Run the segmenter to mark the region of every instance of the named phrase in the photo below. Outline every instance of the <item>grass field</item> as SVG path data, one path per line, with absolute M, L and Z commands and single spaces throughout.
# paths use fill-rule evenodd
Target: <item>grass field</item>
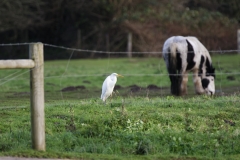
M 216 84 L 216 96 L 212 97 L 204 96 L 195 96 L 193 91 L 191 75 L 189 81 L 189 96 L 183 97 L 174 97 L 169 94 L 169 81 L 163 60 L 159 58 L 107 59 L 61 61 L 45 61 L 45 102 L 46 140 L 47 152 L 38 152 L 31 150 L 31 138 L 29 96 L 29 70 L 1 70 L 0 75 L 0 83 L 1 87 L 0 96 L 1 102 L 0 107 L 1 111 L 0 136 L 0 155 L 10 156 L 37 157 L 66 158 L 101 159 L 221 159 L 237 159 L 240 155 L 240 104 L 239 90 L 240 84 L 240 60 L 239 55 L 214 55 L 213 60 L 217 75 Z M 116 72 L 126 76 L 118 80 L 116 90 L 111 100 L 105 105 L 100 101 L 101 85 L 106 76 L 112 72 Z

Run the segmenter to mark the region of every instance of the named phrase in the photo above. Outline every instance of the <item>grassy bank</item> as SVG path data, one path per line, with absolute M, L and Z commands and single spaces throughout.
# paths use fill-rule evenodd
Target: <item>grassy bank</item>
M 239 155 L 240 145 L 239 115 L 240 111 L 239 106 L 240 99 L 238 94 L 226 97 L 213 97 L 201 96 L 189 98 L 178 98 L 170 96 L 162 98 L 135 97 L 127 98 L 123 101 L 122 97 L 114 97 L 106 106 L 98 99 L 54 101 L 46 104 L 45 112 L 46 116 L 46 137 L 47 151 L 43 153 L 34 152 L 30 150 L 31 146 L 30 123 L 30 107 L 24 108 L 1 109 L 0 147 L 3 155 L 13 155 L 49 157 L 62 158 L 83 156 L 87 153 L 93 153 L 93 159 L 97 159 L 98 155 L 107 156 L 110 158 L 136 158 L 140 155 L 152 157 L 169 157 L 173 156 L 178 157 L 184 157 L 188 156 L 198 158 L 219 158 Z
M 236 159 L 239 155 L 240 145 L 239 115 L 240 111 L 239 85 L 240 77 L 238 73 L 240 68 L 239 55 L 214 55 L 213 60 L 217 76 L 216 83 L 217 95 L 213 97 L 192 95 L 187 97 L 174 97 L 169 94 L 169 81 L 163 60 L 158 58 L 109 59 L 59 61 L 45 61 L 45 100 L 46 142 L 47 148 L 46 152 L 38 152 L 31 150 L 31 139 L 29 93 L 29 70 L 4 70 L 0 72 L 1 81 L 0 108 L 1 112 L 0 135 L 0 155 L 10 156 L 39 157 L 65 158 L 104 159 L 183 159 L 187 157 L 197 159 L 224 159 L 229 158 Z M 99 99 L 102 83 L 106 76 L 113 72 L 124 74 L 124 78 L 118 79 L 118 86 L 111 100 L 105 106 Z M 189 79 L 189 92 L 193 94 L 191 76 Z

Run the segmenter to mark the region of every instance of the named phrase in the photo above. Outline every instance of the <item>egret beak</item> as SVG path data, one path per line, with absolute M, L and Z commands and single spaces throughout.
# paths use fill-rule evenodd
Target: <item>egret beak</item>
M 118 73 L 117 77 L 125 77 L 123 76 L 119 74 Z

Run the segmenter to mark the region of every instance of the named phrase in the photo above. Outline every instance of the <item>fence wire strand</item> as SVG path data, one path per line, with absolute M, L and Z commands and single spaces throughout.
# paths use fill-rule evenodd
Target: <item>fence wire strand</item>
M 82 75 L 65 75 L 66 72 L 68 68 L 74 52 L 86 52 L 104 54 L 108 54 L 107 69 L 106 67 L 105 73 L 107 73 L 109 69 L 110 61 L 112 53 L 113 54 L 128 54 L 128 52 L 115 52 L 105 51 L 89 50 L 85 50 L 81 49 L 71 48 L 49 44 L 43 43 L 44 46 L 49 47 L 57 48 L 67 50 L 72 51 L 68 59 L 65 70 L 63 74 L 59 76 L 45 76 L 44 79 L 59 78 L 60 78 L 60 85 L 63 78 L 76 77 L 88 77 L 107 76 L 104 74 L 98 74 L 88 75 L 90 74 L 85 75 L 81 74 Z M 31 71 L 31 69 L 19 74 L 18 73 L 22 71 L 18 71 L 7 76 L 1 79 L 0 80 L 1 81 L 0 86 L 4 85 L 4 84 L 14 80 L 19 80 L 24 79 L 26 78 L 18 78 L 18 77 Z M 134 77 L 140 76 L 138 77 L 144 76 L 148 76 L 157 77 L 173 75 L 180 75 L 178 74 L 124 74 L 124 76 L 136 76 Z M 14 43 L 4 44 L 0 44 L 0 46 L 23 46 L 32 44 L 35 42 L 30 42 L 32 43 Z M 215 50 L 211 51 L 208 52 L 212 53 L 219 53 L 221 54 L 234 52 L 238 52 L 240 50 Z M 228 73 L 223 73 L 220 65 L 218 61 L 218 68 L 221 70 L 220 73 L 214 73 L 217 75 L 221 75 L 219 76 L 226 75 L 240 75 L 240 72 Z M 130 52 L 133 54 L 161 54 L 164 52 Z M 222 91 L 222 87 L 220 83 L 220 88 Z M 160 64 L 161 65 L 159 61 L 159 66 L 160 67 L 161 67 Z
M 63 46 L 55 45 L 51 44 L 43 43 L 44 46 L 56 48 L 68 50 L 72 51 L 83 52 L 95 53 L 104 54 L 126 54 L 126 56 L 129 52 L 117 52 L 105 51 L 91 50 L 83 49 L 71 48 Z M 212 53 L 220 53 L 222 54 L 227 53 L 240 52 L 240 50 L 212 50 L 207 52 Z M 4 44 L 0 44 L 0 46 L 20 46 L 33 44 L 38 42 L 33 42 L 29 43 L 25 42 L 27 43 L 12 43 Z M 149 51 L 145 52 L 131 52 L 133 54 L 161 54 L 163 53 L 162 51 L 158 51 L 152 52 Z

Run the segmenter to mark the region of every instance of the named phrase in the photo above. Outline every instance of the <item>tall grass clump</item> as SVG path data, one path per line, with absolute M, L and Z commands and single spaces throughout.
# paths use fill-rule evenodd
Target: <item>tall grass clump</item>
M 47 153 L 71 153 L 72 155 L 89 153 L 94 154 L 128 156 L 147 155 L 145 156 L 168 155 L 189 156 L 215 158 L 239 155 L 240 146 L 239 113 L 239 94 L 226 97 L 210 97 L 206 96 L 186 97 L 184 98 L 169 96 L 158 98 L 130 97 L 130 98 L 113 97 L 112 102 L 108 102 L 105 106 L 100 100 L 92 99 L 75 101 L 71 100 L 65 100 L 61 102 L 46 103 L 46 135 Z M 21 151 L 23 149 L 27 150 L 31 147 L 30 132 L 30 126 L 25 126 L 23 131 L 18 120 L 12 120 L 11 131 L 1 130 L 1 143 L 0 148 L 5 154 L 9 154 L 13 151 Z M 3 120 L 2 124 L 8 123 L 10 117 Z M 22 122 L 26 121 L 30 117 L 25 117 L 19 120 Z M 16 110 L 25 114 L 27 110 Z M 5 112 L 12 113 L 12 110 L 5 110 Z

